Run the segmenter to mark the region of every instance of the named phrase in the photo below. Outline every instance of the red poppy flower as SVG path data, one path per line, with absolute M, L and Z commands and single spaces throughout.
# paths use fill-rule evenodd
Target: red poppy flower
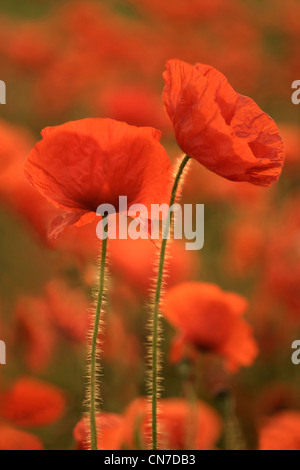
M 47 283 L 46 289 L 49 319 L 54 326 L 67 338 L 77 343 L 81 343 L 85 340 L 88 327 L 88 317 L 89 303 L 83 292 L 79 289 L 71 289 L 63 283 L 57 280 Z
M 213 449 L 220 436 L 221 428 L 221 422 L 216 412 L 208 405 L 202 402 L 197 402 L 194 406 L 185 400 L 176 398 L 160 400 L 159 405 L 160 439 L 160 443 L 159 448 L 170 450 L 182 450 L 192 448 L 196 450 L 204 450 Z M 146 398 L 138 398 L 129 406 L 124 415 L 124 442 L 131 448 L 144 448 L 150 444 L 149 430 L 151 426 L 151 420 L 148 402 Z
M 45 298 L 23 297 L 18 302 L 14 314 L 15 321 L 14 336 L 14 346 L 18 348 L 21 352 L 26 364 L 32 371 L 37 372 L 43 371 L 49 364 L 53 356 L 57 339 L 54 328 L 49 315 L 49 306 Z
M 105 90 L 99 98 L 99 103 L 98 107 L 101 112 L 114 119 L 138 126 L 154 126 L 166 132 L 172 130 L 170 122 L 161 105 L 161 101 L 160 94 L 142 84 L 136 84 L 132 85 L 118 86 L 115 85 Z
M 55 249 L 65 254 L 70 254 L 78 266 L 79 269 L 81 270 L 91 263 L 92 260 L 96 259 L 99 248 L 99 241 L 97 237 L 95 237 L 95 229 L 92 224 L 88 224 L 81 227 L 71 226 L 63 233 L 61 237 L 56 240 L 55 245 Z
M 22 69 L 33 71 L 39 71 L 42 67 L 53 59 L 53 52 L 50 38 L 45 35 L 45 24 L 34 22 L 29 23 L 22 23 L 17 25 L 19 34 L 15 35 L 16 24 L 11 24 L 9 30 L 7 31 L 5 53 L 9 61 Z
M 101 432 L 99 436 L 99 440 L 98 447 L 103 450 L 121 450 L 123 426 L 123 421 L 122 417 L 116 414 L 103 412 L 97 416 L 97 421 Z M 73 434 L 74 434 L 74 438 L 77 444 L 77 450 L 89 450 L 90 446 L 88 444 L 88 434 L 89 420 L 86 418 L 82 418 L 78 423 L 75 428 Z
M 271 416 L 284 411 L 288 409 L 292 409 L 297 406 L 298 397 L 297 388 L 290 383 L 286 382 L 277 382 L 266 385 L 260 392 L 257 397 L 257 409 L 260 416 Z
M 267 188 L 250 184 L 246 182 L 241 182 L 237 184 L 212 172 L 194 160 L 191 162 L 189 171 L 185 178 L 185 183 L 182 192 L 182 199 L 186 202 L 198 202 L 200 197 L 207 203 L 219 203 L 223 204 L 225 202 L 235 207 L 248 210 L 261 209 L 268 204 L 273 194 L 274 190 L 274 186 Z M 198 184 L 201 180 L 201 185 Z
M 121 315 L 114 312 L 109 316 L 105 333 L 101 339 L 101 343 L 103 351 L 103 356 L 108 363 L 116 362 L 119 372 L 127 368 L 127 377 L 129 380 L 129 375 L 134 376 L 138 371 L 142 355 L 141 347 L 139 339 L 134 333 L 130 332 L 126 326 L 125 322 Z
M 48 283 L 45 287 L 45 295 L 40 297 L 23 297 L 18 301 L 15 311 L 14 345 L 20 347 L 27 366 L 35 372 L 44 370 L 49 364 L 53 356 L 58 340 L 62 338 L 66 339 L 75 344 L 81 344 L 85 340 L 88 327 L 88 314 L 89 304 L 87 299 L 80 289 L 72 289 L 59 280 L 55 280 Z
M 184 23 L 189 22 L 198 21 L 196 22 L 207 20 L 214 17 L 221 8 L 223 12 L 223 0 L 210 0 L 210 2 L 204 2 L 197 0 L 189 0 L 189 8 L 186 8 L 186 4 L 184 0 L 176 0 L 171 3 L 167 1 L 155 0 L 143 0 L 142 2 L 138 1 L 135 1 L 137 8 L 142 9 L 146 8 L 166 20 L 176 20 Z
M 216 353 L 225 358 L 227 368 L 233 372 L 241 366 L 249 366 L 254 360 L 257 354 L 257 346 L 250 327 L 241 317 L 247 309 L 247 302 L 245 298 L 235 293 L 222 291 L 217 285 L 199 282 L 181 283 L 167 292 L 162 307 L 165 316 L 174 327 L 179 330 L 183 346 L 187 341 L 199 349 Z
M 227 245 L 224 269 L 229 273 L 238 276 L 247 276 L 260 266 L 263 259 L 266 241 L 262 220 L 262 218 L 254 217 L 248 214 L 248 218 L 241 218 L 231 224 L 227 231 L 226 237 L 227 239 Z M 262 217 L 266 217 L 264 213 Z M 261 222 L 257 223 L 259 219 Z
M 165 85 L 163 96 L 166 109 L 173 124 L 178 144 L 185 153 L 198 161 L 212 171 L 230 180 L 237 181 L 244 181 L 263 186 L 268 186 L 279 178 L 283 163 L 283 143 L 276 125 L 272 119 L 260 109 L 252 99 L 236 93 L 222 74 L 212 67 L 198 63 L 194 66 L 178 60 L 169 60 L 167 64 L 167 69 L 164 73 Z
M 6 424 L 0 423 L 0 450 L 43 450 L 43 446 L 38 437 L 34 436 L 33 434 L 18 430 Z
M 1 193 L 5 185 L 5 180 L 2 178 L 5 177 L 5 172 L 12 166 L 16 164 L 21 162 L 24 157 L 24 153 L 26 154 L 29 150 L 32 144 L 32 139 L 30 133 L 19 126 L 15 126 L 0 118 L 0 133 L 2 145 L 0 151 L 0 171 Z
M 259 450 L 300 450 L 300 411 L 284 411 L 268 419 L 260 431 L 259 444 Z
M 109 119 L 86 119 L 74 122 L 69 122 L 60 126 L 44 129 L 42 133 L 43 138 L 34 148 L 29 155 L 25 167 L 25 173 L 33 185 L 49 200 L 56 206 L 67 212 L 54 220 L 52 226 L 52 236 L 57 237 L 65 226 L 76 223 L 83 224 L 92 220 L 99 205 L 104 203 L 111 204 L 117 209 L 119 205 L 119 196 L 127 196 L 128 207 L 135 203 L 144 204 L 149 210 L 151 204 L 168 202 L 169 197 L 170 171 L 170 163 L 167 155 L 160 143 L 160 132 L 151 128 L 139 128 L 120 122 Z
M 276 229 L 273 233 L 271 231 L 266 249 L 266 264 L 264 274 L 267 286 L 273 298 L 277 299 L 284 303 L 285 308 L 285 313 L 289 313 L 296 320 L 300 318 L 300 292 L 299 288 L 300 264 L 299 238 L 300 236 L 300 209 L 299 211 L 300 198 L 298 194 L 294 194 L 291 198 L 287 199 L 279 218 Z M 282 325 L 279 330 L 282 332 Z
M 298 125 L 288 124 L 280 124 L 279 127 L 280 131 L 285 143 L 286 158 L 285 170 L 289 172 L 289 176 L 293 176 L 293 173 L 299 169 L 300 163 L 300 129 Z
M 3 120 L 0 120 L 0 139 L 2 143 L 0 151 L 0 198 L 8 207 L 19 215 L 32 225 L 35 230 L 41 237 L 43 241 L 48 241 L 46 235 L 49 218 L 57 215 L 58 211 L 55 207 L 43 198 L 29 183 L 24 174 L 24 164 L 26 156 L 34 143 L 33 136 L 26 130 L 19 126 L 15 126 Z
M 53 385 L 35 379 L 25 378 L 21 378 L 14 384 L 12 388 L 1 396 L 1 402 L 0 413 L 2 417 L 8 420 L 17 426 L 27 427 L 28 426 L 40 426 L 52 424 L 61 418 L 66 404 L 64 393 L 60 389 Z

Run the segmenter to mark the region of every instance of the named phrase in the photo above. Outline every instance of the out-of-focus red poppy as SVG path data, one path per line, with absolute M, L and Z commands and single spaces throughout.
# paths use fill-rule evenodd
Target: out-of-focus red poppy
M 19 430 L 5 423 L 0 423 L 0 450 L 43 450 L 43 446 L 38 437 L 37 437 L 30 433 Z
M 281 2 L 277 2 L 277 8 L 274 10 L 277 14 L 277 22 L 280 18 L 280 25 L 284 30 L 286 32 L 292 34 L 293 39 L 296 39 L 300 37 L 300 20 L 299 22 L 300 14 L 300 8 L 299 3 L 295 0 L 288 0 L 283 5 Z
M 0 198 L 3 203 L 29 223 L 39 235 L 43 241 L 47 241 L 46 233 L 47 233 L 49 218 L 54 217 L 59 211 L 41 196 L 29 183 L 24 174 L 24 163 L 27 155 L 34 143 L 33 137 L 30 132 L 19 126 L 17 126 L 0 119 L 0 136 L 2 144 L 0 151 Z
M 116 362 L 120 371 L 123 366 L 129 368 L 132 374 L 136 373 L 139 364 L 142 356 L 140 341 L 136 335 L 127 330 L 123 320 L 121 316 L 115 312 L 112 313 L 107 320 L 107 330 L 102 340 L 103 356 L 107 362 Z
M 138 1 L 134 0 L 138 8 L 145 8 L 157 15 L 169 20 L 174 20 L 187 22 L 206 20 L 214 16 L 222 6 L 224 4 L 224 0 L 212 0 L 209 2 L 204 2 L 200 0 L 190 0 L 188 8 L 184 0 L 175 0 L 172 4 L 167 0 L 146 0 Z
M 264 254 L 264 249 L 266 241 L 266 235 L 261 225 L 253 222 L 259 220 L 251 217 L 245 220 L 242 219 L 230 225 L 227 234 L 227 247 L 225 261 L 225 269 L 232 274 L 239 276 L 246 276 L 261 265 Z
M 24 160 L 24 155 L 29 151 L 31 146 L 33 143 L 33 139 L 29 131 L 26 130 L 20 126 L 13 125 L 2 119 L 0 121 L 0 135 L 1 139 L 0 160 L 0 186 L 2 191 L 5 186 L 5 180 L 6 172 L 11 166 L 17 162 Z
M 120 415 L 103 412 L 98 414 L 97 418 L 97 422 L 100 432 L 98 438 L 98 448 L 102 450 L 121 450 L 123 427 L 123 419 Z M 89 450 L 90 446 L 88 443 L 88 435 L 89 419 L 84 417 L 78 423 L 75 428 L 73 433 L 77 446 L 77 450 Z
M 284 141 L 285 147 L 285 152 L 286 156 L 285 161 L 286 161 L 285 168 L 288 172 L 293 172 L 297 168 L 299 168 L 300 164 L 300 130 L 299 126 L 290 124 L 280 124 L 279 128 Z
M 276 125 L 272 119 L 260 109 L 252 99 L 236 93 L 222 74 L 212 67 L 198 63 L 194 66 L 179 60 L 169 60 L 167 64 L 167 69 L 164 73 L 165 85 L 163 96 L 166 109 L 173 124 L 178 144 L 185 153 L 198 161 L 212 171 L 228 179 L 235 181 L 244 181 L 263 186 L 267 186 L 278 180 L 282 169 L 284 153 L 282 140 Z
M 107 71 L 116 62 L 123 59 L 128 60 L 132 52 L 131 36 L 132 32 L 131 28 L 128 30 L 126 22 L 120 15 L 115 14 L 110 7 L 110 5 L 100 4 L 94 1 L 78 0 L 61 5 L 56 15 L 56 21 L 58 29 L 64 40 L 66 38 L 74 53 L 85 62 L 88 67 L 91 66 L 98 75 L 96 80 L 102 78 L 101 69 Z M 136 49 L 139 50 L 139 44 L 135 42 Z M 130 51 L 125 51 L 127 47 Z
M 284 411 L 288 409 L 292 409 L 296 406 L 297 402 L 297 391 L 295 387 L 290 383 L 286 382 L 276 382 L 264 387 L 257 397 L 257 410 L 259 416 L 271 416 Z
M 208 39 L 206 36 L 206 43 L 212 46 L 208 57 L 201 54 L 203 64 L 209 61 L 214 64 L 214 67 L 223 72 L 226 77 L 230 77 L 230 82 L 233 87 L 237 86 L 244 92 L 253 92 L 257 93 L 257 84 L 262 62 L 264 59 L 260 33 L 256 26 L 253 22 L 248 8 L 244 3 L 237 1 L 227 1 L 222 1 L 223 6 L 214 17 L 210 26 L 210 33 L 214 39 Z M 187 61 L 192 62 L 199 60 L 199 51 L 197 51 L 198 57 L 194 57 L 193 61 Z M 235 21 L 238 16 L 239 21 Z M 238 36 L 239 41 L 235 41 Z
M 159 400 L 159 423 L 160 429 L 159 448 L 170 450 L 182 450 L 186 449 L 203 450 L 208 450 L 214 448 L 220 436 L 221 428 L 221 420 L 215 411 L 209 405 L 199 401 L 194 404 L 190 403 L 184 399 L 174 398 Z M 127 409 L 124 414 L 124 443 L 132 449 L 139 448 L 144 448 L 150 445 L 150 436 L 149 431 L 151 427 L 151 417 L 149 411 L 149 405 L 147 399 L 143 398 L 137 398 Z
M 11 24 L 6 33 L 6 40 L 3 52 L 8 60 L 20 67 L 31 72 L 31 73 L 36 70 L 39 71 L 41 67 L 51 60 L 53 56 L 53 47 L 49 37 L 45 36 L 45 30 L 48 30 L 42 22 L 38 23 L 26 23 L 22 22 L 22 24 Z M 17 27 L 18 29 L 18 35 L 14 34 Z
M 14 314 L 14 341 L 21 350 L 27 366 L 34 372 L 44 371 L 51 361 L 58 341 L 63 338 L 76 344 L 82 344 L 85 339 L 88 326 L 88 317 L 89 301 L 80 289 L 71 288 L 59 280 L 54 280 L 46 284 L 44 296 L 37 297 L 24 297 L 20 298 L 16 306 Z
M 184 201 L 198 202 L 200 197 L 207 202 L 213 203 L 217 202 L 222 203 L 227 202 L 232 206 L 252 208 L 260 210 L 268 204 L 273 192 L 273 187 L 265 188 L 253 185 L 246 182 L 237 184 L 234 182 L 221 177 L 202 166 L 197 164 L 196 161 L 191 161 L 190 168 L 185 178 L 185 183 L 182 192 L 182 198 Z M 201 185 L 198 184 L 201 180 Z
M 55 56 L 55 60 L 49 62 L 43 74 L 37 77 L 37 81 L 35 86 L 33 99 L 35 103 L 36 112 L 40 118 L 49 118 L 68 111 L 79 100 L 80 102 L 88 99 L 88 85 L 91 81 L 91 77 L 95 71 L 95 67 L 88 58 L 80 54 L 67 44 L 64 44 L 65 49 L 62 55 L 59 50 Z
M 128 240 L 111 240 L 109 248 L 111 271 L 127 282 L 136 290 L 141 294 L 146 296 L 149 295 L 152 287 L 152 280 L 155 276 L 154 265 L 154 261 L 158 255 L 158 248 L 147 240 L 140 239 L 136 240 L 126 239 Z M 170 287 L 180 282 L 193 279 L 200 270 L 198 257 L 191 251 L 185 250 L 184 244 L 178 241 L 174 241 L 169 248 L 168 276 L 166 280 L 167 286 Z
M 161 100 L 159 94 L 154 91 L 150 88 L 141 84 L 136 85 L 114 86 L 104 92 L 99 101 L 99 107 L 104 115 L 117 120 L 126 122 L 129 124 L 139 126 L 152 126 L 166 132 L 170 127 L 169 121 L 161 105 Z
M 300 275 L 300 252 L 299 248 L 300 226 L 299 195 L 293 195 L 285 204 L 282 211 L 279 215 L 276 232 L 271 233 L 269 241 L 266 247 L 266 264 L 264 272 L 264 276 L 268 287 L 274 297 L 282 301 L 288 307 L 288 311 L 294 318 L 299 320 L 300 298 L 299 284 L 298 280 Z
M 61 237 L 58 238 L 55 243 L 55 249 L 64 255 L 71 255 L 72 259 L 77 263 L 80 270 L 85 267 L 87 263 L 91 263 L 97 256 L 99 248 L 99 240 L 95 234 L 95 226 L 88 224 L 81 227 L 69 226 L 67 230 L 62 233 Z
M 62 417 L 66 403 L 65 395 L 61 389 L 51 384 L 39 380 L 24 377 L 17 380 L 10 390 L 3 393 L 1 397 L 0 413 L 1 417 L 8 420 L 16 426 L 28 427 L 43 426 L 51 424 L 57 421 Z
M 62 209 L 66 212 L 53 221 L 51 235 L 56 238 L 67 225 L 76 223 L 83 224 L 95 219 L 96 211 L 99 205 L 105 203 L 112 204 L 117 210 L 119 206 L 119 196 L 127 196 L 128 207 L 135 203 L 144 204 L 149 210 L 151 204 L 168 202 L 170 183 L 170 163 L 167 155 L 160 143 L 160 132 L 151 128 L 139 128 L 109 119 L 86 119 L 67 123 L 57 127 L 43 129 L 42 133 L 43 139 L 34 148 L 29 155 L 25 167 L 25 173 L 33 185 L 49 200 L 57 207 Z
M 259 450 L 300 450 L 300 411 L 289 410 L 280 413 L 268 419 L 261 429 L 259 435 Z
M 280 350 L 285 347 L 285 345 L 291 342 L 291 329 L 296 328 L 293 322 L 287 320 L 286 310 L 282 310 L 278 303 L 278 299 L 271 290 L 267 289 L 263 280 L 252 298 L 251 305 L 251 315 L 253 323 L 255 326 L 256 337 L 259 345 L 260 357 L 267 361 L 272 361 L 276 354 L 280 354 Z
M 235 293 L 223 291 L 215 284 L 197 282 L 181 283 L 168 291 L 161 306 L 166 319 L 180 332 L 179 345 L 184 346 L 187 341 L 200 350 L 217 353 L 225 358 L 225 363 L 229 371 L 235 372 L 241 366 L 248 366 L 252 364 L 257 355 L 257 346 L 252 334 L 252 329 L 241 317 L 245 314 L 248 304 L 245 298 Z
M 15 346 L 18 345 L 26 364 L 31 370 L 36 372 L 44 370 L 50 362 L 54 352 L 56 343 L 56 337 L 54 328 L 49 317 L 49 310 L 46 299 L 42 298 L 24 297 L 19 299 L 14 312 L 14 336 Z
M 89 302 L 81 290 L 68 288 L 65 284 L 57 280 L 47 283 L 46 290 L 46 295 L 49 319 L 58 330 L 66 337 L 77 343 L 82 343 L 85 339 L 88 326 L 88 320 L 89 316 L 88 312 L 89 308 Z

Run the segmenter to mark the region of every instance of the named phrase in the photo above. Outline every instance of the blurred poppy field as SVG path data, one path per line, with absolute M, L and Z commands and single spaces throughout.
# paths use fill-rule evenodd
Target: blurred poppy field
M 72 132 L 66 123 L 91 118 L 93 141 L 85 142 L 79 132 L 68 145 L 85 157 L 96 142 L 99 122 L 108 128 L 118 120 L 118 134 L 136 132 L 138 140 L 125 139 L 122 151 L 133 152 L 141 167 L 147 167 L 143 182 L 152 188 L 135 195 L 141 168 L 131 175 L 131 164 L 114 170 L 103 183 L 103 199 L 114 185 L 129 183 L 133 202 L 158 202 L 168 186 L 169 159 L 173 167 L 184 154 L 194 153 L 195 141 L 205 150 L 207 144 L 192 133 L 188 119 L 178 118 L 173 73 L 186 73 L 188 85 L 194 78 L 196 71 L 186 64 L 208 64 L 203 76 L 212 78 L 213 87 L 202 92 L 208 111 L 193 109 L 193 117 L 207 119 L 205 137 L 213 142 L 211 154 L 190 160 L 181 190 L 181 204 L 205 204 L 205 240 L 203 250 L 186 250 L 184 240 L 175 240 L 169 245 L 165 284 L 161 304 L 161 353 L 159 421 L 164 437 L 161 448 L 176 450 L 300 450 L 300 366 L 292 363 L 292 343 L 300 338 L 300 106 L 292 103 L 292 83 L 300 77 L 300 0 L 47 0 L 0 0 L 0 79 L 6 83 L 6 104 L 0 104 L 0 339 L 6 343 L 6 364 L 0 364 L 0 450 L 88 450 L 88 426 L 84 417 L 87 381 L 86 358 L 98 278 L 101 243 L 96 234 L 96 222 L 78 226 L 65 220 L 57 166 L 40 172 L 39 160 L 59 158 L 65 141 L 49 141 L 61 131 L 46 129 L 40 144 L 42 129 L 59 125 L 62 132 Z M 148 328 L 159 247 L 149 240 L 109 239 L 107 246 L 109 271 L 106 276 L 106 299 L 101 333 L 101 410 L 97 416 L 100 430 L 99 449 L 141 450 L 149 447 L 148 383 Z M 242 137 L 256 127 L 249 146 L 260 164 L 269 145 L 273 149 L 265 167 L 249 166 L 249 156 L 238 159 Z M 218 105 L 230 131 L 221 139 L 215 108 L 211 111 L 217 124 L 212 130 L 207 92 L 220 94 Z M 222 73 L 236 92 L 252 98 L 258 106 L 247 101 L 244 112 L 236 104 L 231 111 L 232 90 L 215 69 Z M 282 148 L 276 161 L 274 145 L 280 146 L 281 140 L 259 107 L 274 119 L 284 143 L 285 162 L 282 169 Z M 233 150 L 230 171 L 218 161 L 230 136 Z M 69 163 L 64 181 L 75 186 L 86 168 L 73 175 L 73 163 Z M 160 145 L 156 135 L 135 129 L 152 127 L 162 132 Z M 114 146 L 114 133 L 103 145 L 107 159 L 109 145 Z M 95 202 L 83 188 L 82 199 L 91 204 Z M 49 226 L 60 232 L 58 237 L 49 237 Z M 54 181 L 50 194 L 47 177 Z M 184 103 L 195 99 L 192 91 Z M 137 153 L 145 138 L 145 150 Z M 96 163 L 88 171 L 98 173 Z M 150 162 L 149 148 L 156 154 Z M 268 131 L 274 140 L 263 137 Z

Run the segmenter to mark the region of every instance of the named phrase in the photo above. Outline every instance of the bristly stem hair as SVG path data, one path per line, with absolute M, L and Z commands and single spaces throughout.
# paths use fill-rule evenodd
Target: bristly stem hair
M 168 219 L 167 219 L 163 235 L 159 260 L 157 279 L 155 292 L 153 317 L 152 326 L 152 360 L 151 395 L 152 417 L 152 450 L 158 450 L 158 435 L 157 404 L 159 396 L 159 386 L 158 382 L 159 366 L 159 344 L 158 346 L 160 304 L 164 273 L 164 268 L 166 253 L 168 235 L 172 226 L 172 220 L 173 214 L 172 207 L 175 202 L 177 192 L 181 177 L 187 164 L 190 159 L 190 157 L 186 155 L 181 162 L 176 175 L 172 189 L 170 202 Z
M 98 369 L 97 363 L 98 357 L 98 339 L 100 319 L 104 298 L 105 282 L 105 269 L 106 265 L 107 243 L 108 239 L 107 232 L 107 224 L 103 218 L 104 228 L 104 236 L 102 242 L 100 262 L 99 285 L 95 315 L 94 320 L 94 325 L 92 335 L 91 349 L 90 366 L 90 378 L 89 376 L 90 384 L 90 395 L 89 399 L 90 407 L 89 411 L 90 417 L 90 443 L 91 450 L 98 450 L 98 436 L 96 418 L 98 409 L 99 395 L 97 375 Z

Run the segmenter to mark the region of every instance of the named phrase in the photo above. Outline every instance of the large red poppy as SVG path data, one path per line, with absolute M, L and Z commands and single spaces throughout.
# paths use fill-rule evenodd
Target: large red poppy
M 263 112 L 253 100 L 234 91 L 223 74 L 212 67 L 198 63 L 194 66 L 176 59 L 168 61 L 164 74 L 165 84 L 163 96 L 166 109 L 173 124 L 178 144 L 185 153 L 198 161 L 212 171 L 230 180 L 250 182 L 257 185 L 268 186 L 279 178 L 283 163 L 283 142 L 275 123 L 267 114 Z
M 65 226 L 76 223 L 83 224 L 92 220 L 99 205 L 104 203 L 113 205 L 117 210 L 119 206 L 119 196 L 127 196 L 128 207 L 135 203 L 144 204 L 149 211 L 151 204 L 167 203 L 169 199 L 169 187 L 171 175 L 169 159 L 164 149 L 159 142 L 161 133 L 153 128 L 140 128 L 109 119 L 85 119 L 80 121 L 70 122 L 57 127 L 47 128 L 42 131 L 43 138 L 33 149 L 29 155 L 25 167 L 25 172 L 31 183 L 49 200 L 56 206 L 67 212 L 55 220 L 52 226 L 52 233 L 54 237 L 59 235 Z
M 257 354 L 257 346 L 252 334 L 251 327 L 241 318 L 248 306 L 246 299 L 240 295 L 230 292 L 225 292 L 214 284 L 198 282 L 181 283 L 167 292 L 162 305 L 162 309 L 165 316 L 169 321 L 180 333 L 181 344 L 189 343 L 201 350 L 216 353 L 225 358 L 227 367 L 230 371 L 234 371 L 241 366 L 249 366 L 254 360 Z

